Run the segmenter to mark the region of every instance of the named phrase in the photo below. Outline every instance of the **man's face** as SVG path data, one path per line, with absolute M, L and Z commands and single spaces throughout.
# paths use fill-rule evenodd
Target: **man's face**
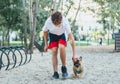
M 57 27 L 60 27 L 61 25 L 61 23 L 60 23 L 53 24 Z

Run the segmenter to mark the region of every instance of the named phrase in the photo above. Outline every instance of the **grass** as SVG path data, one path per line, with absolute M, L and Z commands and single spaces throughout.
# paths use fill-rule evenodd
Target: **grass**
M 99 43 L 98 42 L 97 40 L 92 40 L 94 41 L 89 41 L 89 42 L 85 41 L 75 41 L 75 45 L 78 46 L 90 46 L 91 45 L 90 42 L 91 42 L 95 43 Z M 114 39 L 110 39 L 109 41 L 109 45 L 114 44 L 115 44 L 115 40 Z M 104 45 L 105 44 L 108 44 L 108 40 L 103 40 Z
M 90 45 L 89 42 L 85 41 L 75 41 L 75 45 L 78 46 L 89 46 Z
M 109 42 L 109 44 L 115 44 L 115 40 L 114 39 L 110 39 Z M 105 40 L 102 42 L 108 44 L 108 40 Z
M 92 41 L 86 42 L 88 41 L 75 41 L 75 45 L 78 46 L 90 46 L 89 42 L 93 42 L 98 43 L 98 41 Z M 21 45 L 22 45 L 22 42 L 20 41 L 11 41 L 10 44 L 11 46 L 18 45 L 16 46 Z M 110 39 L 109 42 L 109 44 L 115 44 L 115 40 L 114 39 Z M 103 40 L 103 43 L 108 44 L 108 40 Z M 41 45 L 41 42 L 40 43 Z
M 11 41 L 10 44 L 10 46 L 19 46 L 23 45 L 22 41 Z M 29 45 L 29 42 L 28 43 Z
M 11 41 L 10 44 L 11 46 L 18 45 L 22 45 L 22 42 L 20 41 Z

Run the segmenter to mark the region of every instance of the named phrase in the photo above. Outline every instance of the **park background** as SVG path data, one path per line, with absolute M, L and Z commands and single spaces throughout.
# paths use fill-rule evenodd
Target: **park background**
M 55 11 L 59 11 L 69 20 L 71 27 L 71 29 L 74 35 L 77 45 L 89 45 L 88 41 L 89 43 L 97 42 L 98 44 L 99 38 L 102 38 L 104 45 L 104 43 L 108 45 L 110 44 L 114 44 L 115 40 L 114 41 L 115 35 L 115 34 L 120 32 L 120 20 L 119 16 L 120 12 L 120 7 L 119 5 L 120 1 L 118 0 L 70 0 L 6 0 L 8 1 L 4 0 L 5 1 L 0 0 L 0 46 L 1 46 L 22 45 L 31 47 L 30 48 L 32 52 L 33 51 L 34 41 L 36 41 L 40 44 L 42 41 L 42 28 L 44 24 L 46 19 Z
M 32 58 L 28 64 L 19 67 L 13 68 L 11 68 L 14 65 L 10 65 L 10 70 L 5 70 L 6 66 L 1 68 L 1 58 L 0 61 L 0 83 L 3 84 L 59 84 L 79 84 L 77 83 L 86 84 L 119 84 L 120 82 L 120 73 L 119 75 L 120 67 L 119 68 L 120 64 L 119 60 L 120 58 L 120 53 L 114 51 L 115 49 L 115 35 L 119 33 L 120 33 L 120 1 L 118 0 L 0 0 L 0 52 L 3 47 L 7 48 L 5 47 L 11 48 L 11 46 L 24 46 L 29 50 L 30 48 L 30 52 L 26 51 L 24 52 L 32 54 Z M 55 11 L 60 11 L 68 19 L 71 26 L 71 29 L 73 34 L 75 38 L 77 55 L 83 57 L 83 64 L 85 72 L 85 76 L 81 79 L 73 79 L 75 78 L 64 80 L 52 80 L 51 77 L 53 72 L 51 64 L 51 55 L 50 57 L 51 52 L 49 51 L 46 53 L 39 52 L 43 47 L 38 48 L 38 47 L 34 45 L 37 42 L 40 46 L 44 45 L 43 42 L 44 42 L 43 37 L 42 28 L 45 22 L 45 20 Z M 68 71 L 70 76 L 73 75 L 72 66 L 72 62 L 71 57 L 72 59 L 72 54 L 70 46 L 68 41 L 68 44 L 66 48 L 67 56 L 67 61 Z M 102 45 L 99 44 L 99 39 L 102 38 Z M 20 59 L 19 53 L 15 53 L 18 58 Z M 2 60 L 2 61 L 7 64 L 6 58 Z M 61 62 L 59 60 L 59 66 L 61 66 Z M 14 59 L 12 59 L 12 63 L 14 64 Z M 11 54 L 13 55 L 13 53 L 9 53 Z M 5 57 L 5 53 L 4 56 L 2 57 Z M 23 53 L 22 56 L 24 57 Z M 19 62 L 19 60 L 16 61 Z M 0 54 L 1 56 L 1 51 Z

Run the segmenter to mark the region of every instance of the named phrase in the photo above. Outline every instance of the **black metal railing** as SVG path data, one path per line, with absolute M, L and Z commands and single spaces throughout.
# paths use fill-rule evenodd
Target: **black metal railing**
M 0 70 L 7 70 L 12 69 L 19 66 L 23 65 L 30 62 L 32 57 L 32 55 L 31 54 L 27 54 L 25 51 L 25 47 L 23 46 L 11 46 L 9 47 L 0 47 Z

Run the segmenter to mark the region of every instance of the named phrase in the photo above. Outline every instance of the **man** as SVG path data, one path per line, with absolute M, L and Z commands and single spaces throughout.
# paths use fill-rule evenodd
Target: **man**
M 69 38 L 72 47 L 73 55 L 73 61 L 77 60 L 76 59 L 75 44 L 73 34 L 72 34 L 68 20 L 63 16 L 62 15 L 61 13 L 57 11 L 57 12 L 54 13 L 47 19 L 43 28 L 44 36 L 44 41 L 45 43 L 44 50 L 46 53 L 48 49 L 51 49 L 52 53 L 52 61 L 54 72 L 53 77 L 54 79 L 58 79 L 59 78 L 58 67 L 58 57 L 57 59 L 58 52 L 58 48 L 60 52 L 60 56 L 62 64 L 61 70 L 62 72 L 62 77 L 67 77 L 68 75 L 66 64 L 66 52 L 65 48 L 67 43 L 66 40 L 65 32 L 68 36 L 68 40 Z M 48 44 L 48 35 L 50 40 L 49 45 Z

